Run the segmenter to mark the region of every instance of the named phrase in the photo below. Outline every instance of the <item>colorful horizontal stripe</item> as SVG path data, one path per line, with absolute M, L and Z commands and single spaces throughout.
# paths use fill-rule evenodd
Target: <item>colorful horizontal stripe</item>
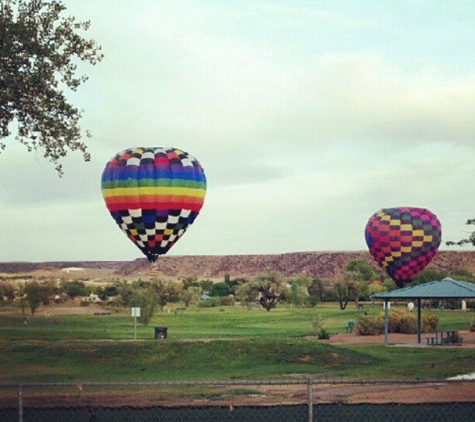
M 202 198 L 188 197 L 142 197 L 136 196 L 138 197 L 129 197 L 125 198 L 117 197 L 105 198 L 106 205 L 110 212 L 125 210 L 143 209 L 142 210 L 148 209 L 161 210 L 175 210 L 179 209 L 190 210 L 197 212 L 199 212 L 203 206 L 203 202 Z
M 147 186 L 152 187 L 184 187 L 189 188 L 206 190 L 206 182 L 204 181 L 189 180 L 178 178 L 155 178 L 157 179 L 149 178 L 127 178 L 129 179 L 120 180 L 102 181 L 102 190 L 117 188 L 138 187 L 143 187 Z
M 109 189 L 103 189 L 102 193 L 104 198 L 117 197 L 121 197 L 125 198 L 132 197 L 156 197 L 158 198 L 164 196 L 170 197 L 174 196 L 187 197 L 194 197 L 204 199 L 206 192 L 204 189 L 197 189 L 182 187 L 153 187 L 147 186 L 145 187 L 120 187 Z

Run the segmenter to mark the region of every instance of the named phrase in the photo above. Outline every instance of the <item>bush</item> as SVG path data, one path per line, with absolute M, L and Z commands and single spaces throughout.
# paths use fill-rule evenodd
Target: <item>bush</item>
M 235 301 L 234 296 L 223 296 L 219 297 L 219 305 L 222 306 L 233 306 L 235 305 Z
M 408 312 L 394 311 L 389 313 L 388 324 L 388 333 L 394 333 L 413 334 L 417 333 L 417 316 Z M 384 333 L 384 314 L 382 313 L 375 316 L 362 316 L 356 320 L 355 330 L 357 335 L 378 335 Z M 439 317 L 435 315 L 422 315 L 422 332 L 432 332 L 436 330 L 439 322 Z
M 326 329 L 322 327 L 322 328 L 319 329 L 317 333 L 317 338 L 320 339 L 329 339 L 330 337 L 330 335 Z
M 80 302 L 80 306 L 85 307 L 89 306 L 90 304 L 90 302 L 85 300 L 83 300 Z
M 428 315 L 422 315 L 422 332 L 432 332 L 437 330 L 438 325 L 439 321 L 439 317 L 435 315 L 430 316 Z
M 355 326 L 355 331 L 357 335 L 378 335 L 384 333 L 384 316 L 382 319 L 379 315 L 377 316 L 365 316 L 357 318 Z
M 416 316 L 412 314 L 407 312 L 396 311 L 389 314 L 389 326 L 388 331 L 392 333 L 398 333 L 413 334 L 417 333 L 417 320 Z M 384 321 L 384 317 L 385 316 L 381 315 L 382 320 Z
M 316 314 L 312 322 L 313 327 L 316 333 L 318 339 L 329 339 L 330 335 L 328 331 L 324 328 L 324 323 L 325 323 L 324 319 L 320 314 Z

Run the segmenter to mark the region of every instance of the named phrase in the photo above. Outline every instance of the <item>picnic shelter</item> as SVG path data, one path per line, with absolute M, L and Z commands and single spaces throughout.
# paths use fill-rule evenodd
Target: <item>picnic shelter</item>
M 417 341 L 420 345 L 422 336 L 421 309 L 421 300 L 426 299 L 475 299 L 475 284 L 464 281 L 457 281 L 447 277 L 442 280 L 434 281 L 410 287 L 406 287 L 399 289 L 370 296 L 371 300 L 380 300 L 384 301 L 385 318 L 384 319 L 384 345 L 388 345 L 388 325 L 389 304 L 390 300 L 408 300 L 415 301 L 417 305 Z

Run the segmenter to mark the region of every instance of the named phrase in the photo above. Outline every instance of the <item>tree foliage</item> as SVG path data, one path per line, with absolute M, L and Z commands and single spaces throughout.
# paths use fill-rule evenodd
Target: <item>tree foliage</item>
M 308 304 L 309 298 L 309 293 L 308 289 L 311 284 L 310 278 L 306 277 L 299 277 L 288 281 L 291 286 L 289 291 L 286 295 L 286 300 L 293 305 L 298 307 L 302 307 Z
M 259 303 L 262 307 L 268 311 L 276 307 L 277 304 L 287 289 L 287 282 L 281 273 L 274 272 L 266 274 L 259 274 L 247 283 L 240 285 L 236 291 L 237 296 L 240 298 L 241 302 L 248 305 L 252 303 Z
M 220 282 L 213 284 L 209 293 L 213 296 L 228 296 L 231 292 L 231 290 L 228 284 L 224 282 Z
M 377 277 L 375 272 L 369 264 L 365 260 L 361 259 L 356 259 L 348 262 L 345 271 L 352 274 L 354 280 L 362 282 L 369 281 L 373 281 Z
M 346 309 L 348 302 L 353 300 L 357 300 L 359 296 L 361 289 L 360 285 L 356 282 L 349 279 L 345 279 L 344 281 L 335 282 L 334 289 L 336 297 L 339 303 L 340 309 L 342 310 Z
M 460 240 L 456 242 L 452 241 L 448 241 L 447 240 L 446 245 L 450 246 L 455 245 L 464 246 L 462 245 L 470 244 L 475 247 L 475 230 L 474 230 L 464 239 Z M 473 219 L 468 219 L 466 223 L 468 225 L 475 225 L 475 218 L 471 218 Z
M 416 285 L 423 284 L 428 282 L 432 282 L 437 280 L 441 280 L 449 276 L 449 275 L 450 274 L 445 271 L 429 270 L 424 270 L 418 274 L 412 281 L 409 285 Z
M 366 297 L 368 294 L 368 288 L 367 281 L 372 281 L 376 278 L 376 274 L 366 261 L 359 259 L 349 261 L 345 269 L 345 279 L 341 282 L 335 283 L 335 293 L 341 309 L 344 310 L 350 300 L 354 300 L 356 303 L 360 297 Z
M 72 280 L 74 281 L 66 281 L 61 283 L 61 290 L 65 293 L 72 298 L 74 298 L 80 296 L 87 296 L 90 294 L 91 290 L 86 286 L 84 282 L 76 280 Z
M 12 303 L 15 297 L 15 290 L 12 284 L 8 283 L 2 283 L 4 284 L 0 284 L 0 304 L 1 302 L 2 304 L 5 299 L 9 302 Z
M 139 320 L 143 325 L 147 326 L 151 320 L 154 314 L 157 304 L 157 303 L 154 297 L 154 293 L 150 287 L 145 289 L 135 290 L 131 298 L 130 303 L 131 306 L 140 308 L 140 315 Z
M 79 121 L 82 115 L 82 111 L 68 101 L 64 93 L 64 88 L 74 91 L 87 79 L 87 75 L 77 75 L 77 62 L 82 61 L 94 65 L 103 59 L 99 47 L 94 40 L 86 40 L 79 35 L 78 31 L 88 31 L 91 22 L 77 22 L 73 16 L 62 17 L 61 13 L 67 9 L 62 0 L 0 0 L 0 139 L 10 136 L 12 124 L 17 123 L 16 140 L 25 145 L 28 151 L 40 149 L 45 158 L 54 164 L 58 173 L 62 175 L 62 166 L 58 161 L 70 151 L 81 151 L 86 162 L 90 159 L 86 144 L 81 141 L 82 135 Z M 5 149 L 6 144 L 0 141 L 0 149 Z
M 45 296 L 45 292 L 41 286 L 36 282 L 32 282 L 26 284 L 24 291 L 26 295 L 26 299 L 29 305 L 30 309 L 32 315 L 34 315 L 38 307 L 44 302 Z

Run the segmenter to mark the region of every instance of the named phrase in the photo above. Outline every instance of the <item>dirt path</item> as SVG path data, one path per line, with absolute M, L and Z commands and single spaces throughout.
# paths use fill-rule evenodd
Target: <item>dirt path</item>
M 417 344 L 417 334 L 408 334 L 390 333 L 388 336 L 389 345 L 393 345 L 413 347 L 452 347 L 475 348 L 475 332 L 463 331 L 458 332 L 463 339 L 463 346 L 427 346 L 426 338 L 434 336 L 426 333 L 422 334 L 422 344 Z M 384 335 L 368 336 L 358 336 L 353 333 L 339 333 L 330 337 L 330 339 L 325 341 L 326 343 L 331 344 L 384 344 Z

